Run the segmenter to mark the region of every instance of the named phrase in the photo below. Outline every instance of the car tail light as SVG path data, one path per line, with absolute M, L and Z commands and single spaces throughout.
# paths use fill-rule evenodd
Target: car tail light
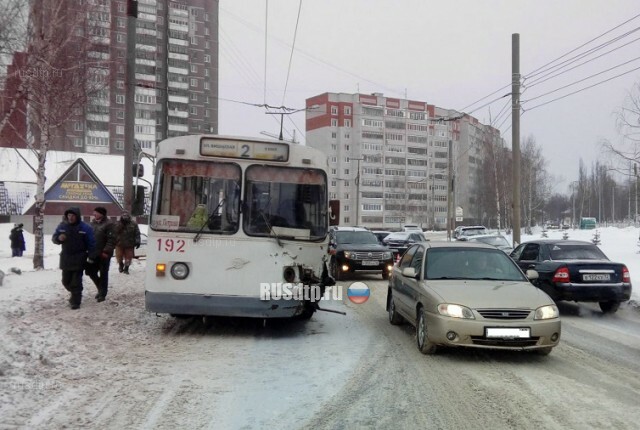
M 570 282 L 570 277 L 569 270 L 566 266 L 561 268 L 557 269 L 553 277 L 552 282 L 557 283 L 566 283 Z
M 631 281 L 630 277 L 630 273 L 627 267 L 625 266 L 623 266 L 622 271 L 622 281 L 625 283 L 630 283 Z

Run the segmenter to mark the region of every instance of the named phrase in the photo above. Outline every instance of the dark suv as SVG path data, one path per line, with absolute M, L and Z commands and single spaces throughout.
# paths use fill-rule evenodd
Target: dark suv
M 382 275 L 383 279 L 388 279 L 389 274 L 393 266 L 392 252 L 385 246 L 381 245 L 375 235 L 370 231 L 363 228 L 351 227 L 338 227 L 330 232 L 329 253 L 331 255 L 330 264 L 331 275 L 336 280 L 340 280 L 345 273 L 359 271 L 380 271 Z

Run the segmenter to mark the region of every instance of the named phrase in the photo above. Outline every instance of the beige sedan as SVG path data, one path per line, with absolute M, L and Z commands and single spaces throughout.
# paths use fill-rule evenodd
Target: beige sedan
M 423 242 L 411 246 L 393 269 L 389 283 L 387 302 L 387 310 L 391 324 L 400 324 L 406 321 L 415 326 L 418 349 L 425 354 L 431 354 L 441 347 L 465 347 L 522 350 L 532 350 L 547 356 L 560 340 L 561 326 L 558 309 L 551 298 L 545 293 L 532 285 L 529 280 L 537 278 L 537 271 L 528 271 L 526 276 L 508 255 L 492 246 L 465 242 Z

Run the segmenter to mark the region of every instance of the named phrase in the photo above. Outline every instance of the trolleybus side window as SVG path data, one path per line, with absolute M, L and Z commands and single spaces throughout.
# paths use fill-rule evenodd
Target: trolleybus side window
M 151 226 L 160 230 L 172 230 L 209 233 L 232 234 L 238 231 L 239 225 L 241 170 L 237 164 L 233 163 L 191 161 L 187 160 L 163 160 L 158 167 L 156 189 L 158 193 L 152 213 Z
M 246 175 L 245 201 L 243 219 L 243 227 L 246 234 L 254 236 L 267 236 L 276 235 L 280 237 L 313 240 L 323 239 L 327 233 L 327 214 L 326 175 L 322 170 L 284 167 L 276 167 L 255 165 L 247 168 Z

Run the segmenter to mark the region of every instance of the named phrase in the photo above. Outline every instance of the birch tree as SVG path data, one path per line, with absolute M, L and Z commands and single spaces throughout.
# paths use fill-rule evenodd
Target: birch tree
M 77 0 L 32 0 L 29 4 L 28 23 L 26 31 L 27 65 L 19 71 L 21 82 L 16 99 L 26 99 L 28 128 L 26 145 L 36 154 L 37 164 L 34 168 L 36 172 L 36 184 L 34 230 L 35 242 L 33 263 L 36 270 L 44 268 L 43 256 L 44 244 L 43 240 L 44 196 L 46 177 L 45 165 L 48 150 L 56 137 L 64 135 L 64 124 L 83 108 L 91 97 L 105 88 L 109 81 L 109 61 L 99 54 L 106 49 L 100 47 L 95 15 L 101 11 L 93 2 Z M 12 112 L 6 112 L 0 127 L 5 126 Z

